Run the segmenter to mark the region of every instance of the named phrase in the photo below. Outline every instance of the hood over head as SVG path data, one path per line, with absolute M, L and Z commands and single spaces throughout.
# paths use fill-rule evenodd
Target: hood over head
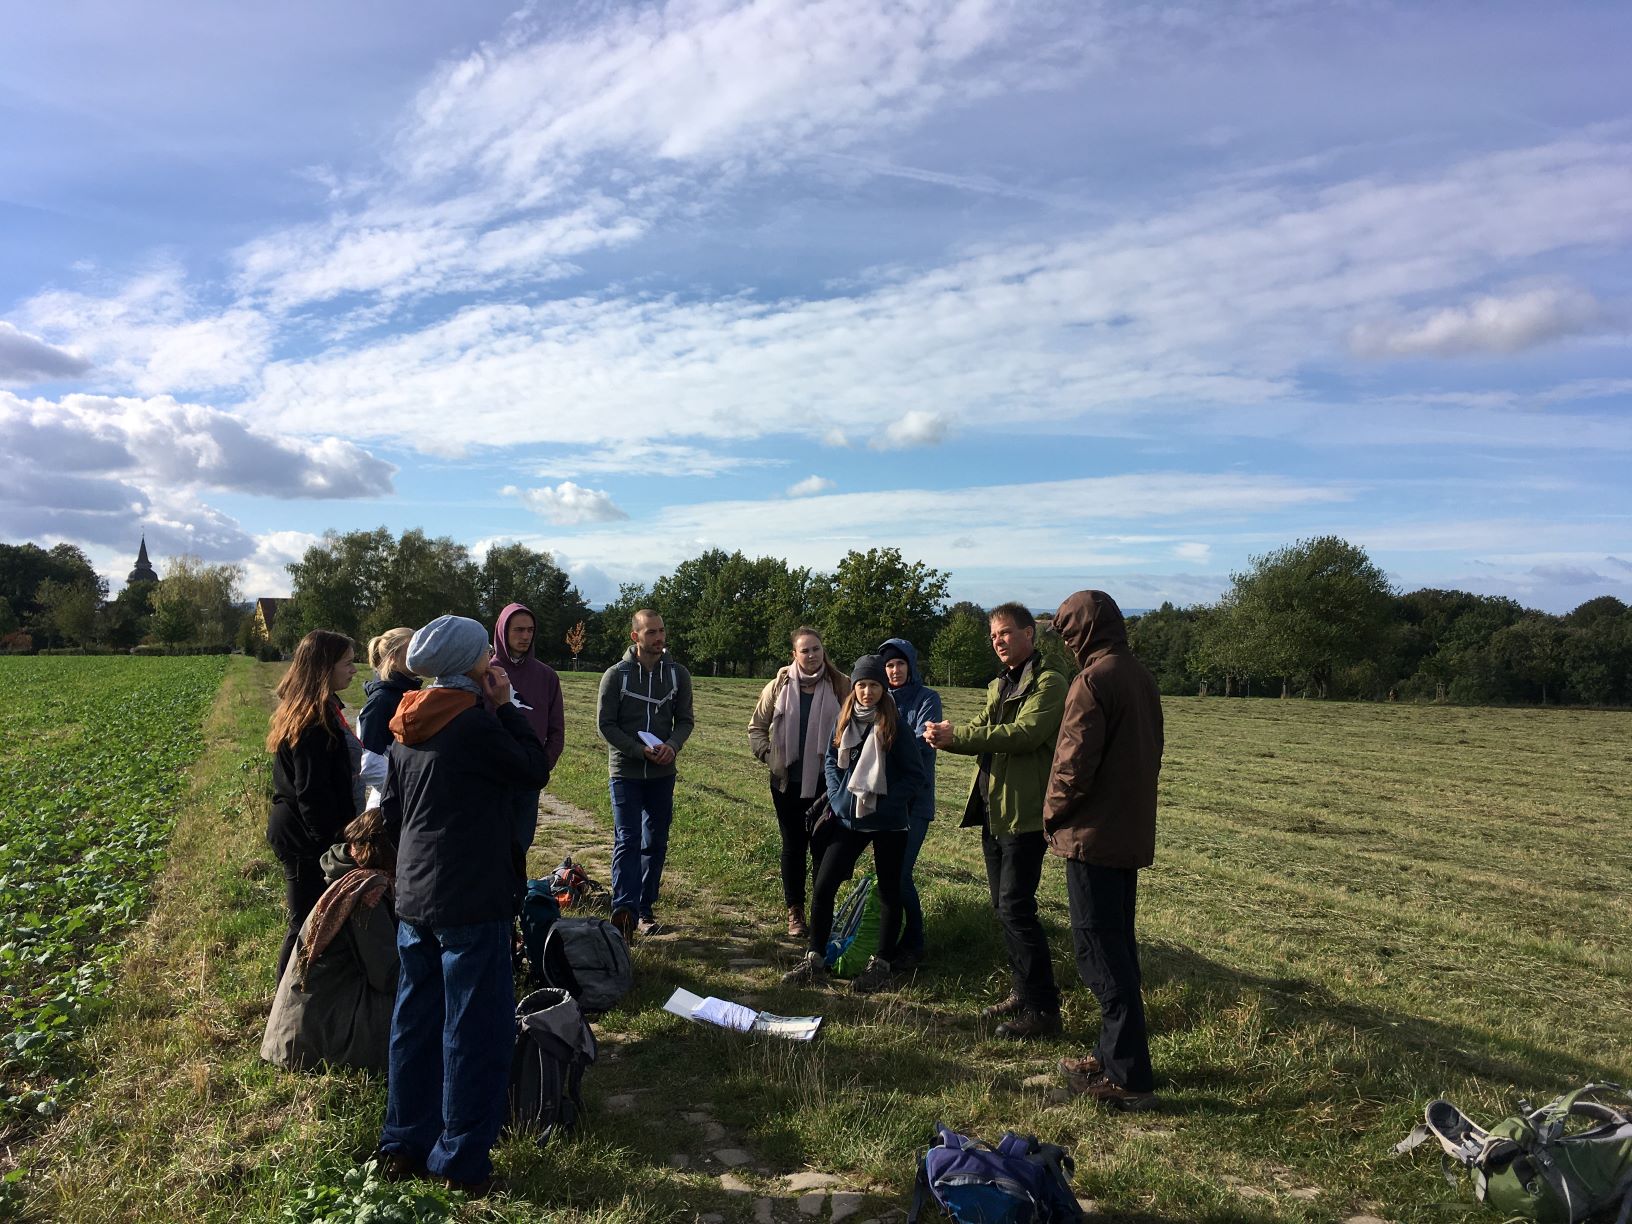
M 1064 640 L 1082 666 L 1086 666 L 1090 659 L 1106 650 L 1127 644 L 1126 626 L 1122 612 L 1113 598 L 1105 592 L 1097 590 L 1084 590 L 1069 596 L 1059 607 L 1052 622 L 1053 628 Z
M 898 653 L 907 661 L 909 672 L 907 686 L 923 684 L 916 650 L 910 642 L 901 638 L 890 638 L 879 645 L 877 654 L 887 659 L 890 653 Z
M 505 607 L 500 613 L 496 621 L 492 640 L 495 657 L 499 660 L 500 666 L 508 668 L 531 658 L 536 658 L 537 632 L 538 617 L 530 608 L 518 602 L 513 602 Z M 507 632 L 510 619 L 518 613 L 524 613 L 533 619 L 535 627 L 534 642 L 522 656 L 511 656 L 507 643 Z

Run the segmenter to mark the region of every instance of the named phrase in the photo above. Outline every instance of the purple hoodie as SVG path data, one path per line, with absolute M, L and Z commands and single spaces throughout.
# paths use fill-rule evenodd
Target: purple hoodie
M 564 714 L 561 684 L 554 670 L 536 658 L 532 649 L 519 658 L 512 658 L 506 645 L 506 631 L 510 620 L 516 613 L 527 613 L 537 625 L 537 615 L 520 603 L 511 603 L 504 608 L 497 619 L 493 638 L 495 661 L 508 675 L 516 698 L 531 709 L 522 711 L 544 746 L 549 765 L 553 769 L 564 748 Z

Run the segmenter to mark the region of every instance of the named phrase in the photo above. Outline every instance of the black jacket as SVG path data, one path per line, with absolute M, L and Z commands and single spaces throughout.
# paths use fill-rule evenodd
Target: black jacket
M 293 745 L 282 744 L 273 756 L 273 795 L 267 826 L 267 841 L 280 860 L 317 859 L 340 838 L 345 826 L 357 815 L 351 756 L 345 739 L 351 732 L 338 726 L 333 732 L 316 722 L 307 728 Z M 335 718 L 343 717 L 336 707 Z
M 539 790 L 547 784 L 550 771 L 545 749 L 522 712 L 507 704 L 492 712 L 473 703 L 421 738 L 407 707 L 443 690 L 426 690 L 405 700 L 392 733 L 397 736 L 406 724 L 409 743 L 398 737 L 391 745 L 382 808 L 388 826 L 398 834 L 396 900 L 398 917 L 415 925 L 438 927 L 511 920 L 514 910 L 514 871 L 512 856 L 514 790 Z
M 358 718 L 359 737 L 365 749 L 379 755 L 386 754 L 392 741 L 389 724 L 406 692 L 417 691 L 423 682 L 415 676 L 397 675 L 389 679 L 371 679 L 363 685 L 366 698 Z

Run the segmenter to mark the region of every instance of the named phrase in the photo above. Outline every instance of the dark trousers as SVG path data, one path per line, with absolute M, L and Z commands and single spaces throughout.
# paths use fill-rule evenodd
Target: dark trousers
M 771 794 L 781 836 L 780 872 L 785 906 L 804 908 L 807 880 L 814 879 L 815 867 L 809 835 L 806 826 L 806 811 L 815 801 L 815 796 L 802 797 L 792 793 L 779 791 L 772 785 Z
M 514 897 L 515 909 L 518 915 L 525 899 L 528 880 L 527 855 L 535 837 L 539 814 L 539 802 L 542 792 L 538 790 L 522 790 L 514 792 L 514 835 L 511 847 L 512 866 L 515 878 Z
M 288 928 L 279 955 L 277 968 L 278 980 L 281 982 L 287 964 L 295 949 L 300 931 L 307 917 L 327 887 L 320 859 L 315 857 L 284 858 L 280 856 L 286 887 L 286 903 L 288 911 Z
M 673 814 L 673 801 L 676 777 L 672 775 L 647 779 L 617 776 L 610 777 L 610 791 L 614 820 L 614 840 L 611 870 L 612 909 L 627 909 L 645 918 L 652 918 L 661 883 Z
M 873 848 L 875 883 L 880 899 L 880 920 L 881 942 L 877 955 L 890 962 L 896 955 L 901 919 L 901 899 L 900 882 L 908 835 L 906 830 L 870 833 L 857 831 L 840 826 L 825 847 L 816 875 L 809 926 L 811 949 L 825 955 L 832 928 L 836 895 L 841 884 L 851 877 L 861 853 L 870 843 Z
M 463 1182 L 479 1182 L 491 1174 L 490 1152 L 507 1117 L 509 1071 L 514 1038 L 514 994 L 509 923 L 489 922 L 447 927 L 419 926 L 403 920 L 398 926 L 399 978 L 390 1039 L 387 1109 L 380 1145 L 383 1150 L 422 1160 L 433 1174 Z
M 921 902 L 914 877 L 915 865 L 933 819 L 934 795 L 932 786 L 927 793 L 920 793 L 911 804 L 909 812 L 909 835 L 902 866 L 902 894 L 903 928 L 899 943 L 901 952 L 922 956 L 925 949 L 925 937 Z
M 1135 936 L 1137 869 L 1112 868 L 1067 859 L 1066 870 L 1076 961 L 1080 978 L 1096 997 L 1102 1012 L 1101 1031 L 1094 1051 L 1110 1079 L 1133 1092 L 1149 1092 L 1154 1086 L 1141 988 L 1142 980 Z
M 992 904 L 1002 928 L 1010 966 L 1012 989 L 1026 1007 L 1049 1014 L 1059 1010 L 1059 994 L 1053 974 L 1046 934 L 1039 918 L 1036 897 L 1047 846 L 1042 830 L 1007 836 L 994 836 L 988 828 L 983 828 L 982 843 Z

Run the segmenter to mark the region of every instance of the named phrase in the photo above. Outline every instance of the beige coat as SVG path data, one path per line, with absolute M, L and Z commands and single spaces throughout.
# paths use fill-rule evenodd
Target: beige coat
M 763 688 L 748 725 L 748 736 L 751 749 L 756 758 L 770 767 L 772 786 L 779 791 L 787 791 L 787 762 L 782 760 L 777 738 L 772 731 L 778 696 L 783 685 L 797 682 L 789 679 L 794 669 L 791 664 L 779 669 L 775 675 Z M 851 687 L 848 679 L 840 675 L 835 694 L 841 706 Z

